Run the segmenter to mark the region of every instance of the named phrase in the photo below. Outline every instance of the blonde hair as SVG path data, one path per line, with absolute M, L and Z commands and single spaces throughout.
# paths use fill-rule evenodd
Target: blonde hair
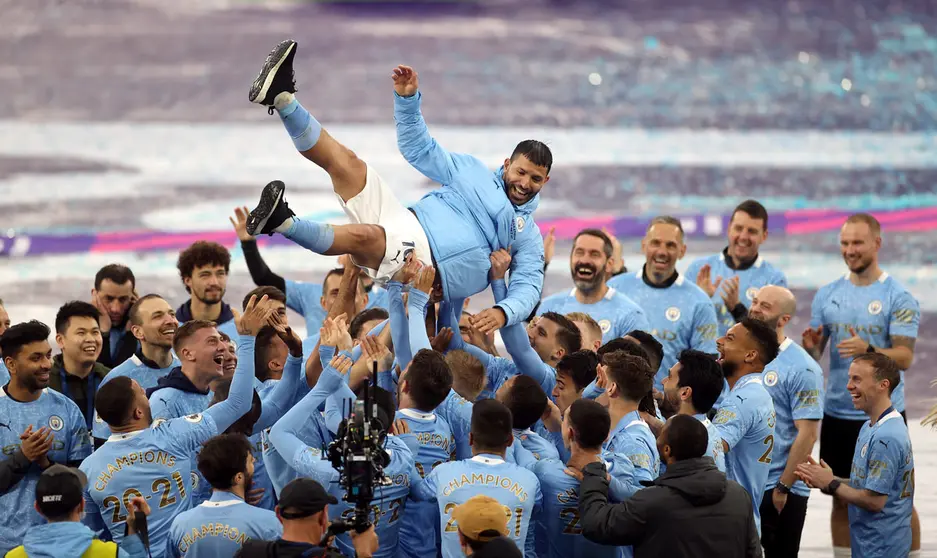
M 451 371 L 453 380 L 452 389 L 468 401 L 474 401 L 484 388 L 486 381 L 486 370 L 480 360 L 464 350 L 452 350 L 445 354 L 445 359 Z

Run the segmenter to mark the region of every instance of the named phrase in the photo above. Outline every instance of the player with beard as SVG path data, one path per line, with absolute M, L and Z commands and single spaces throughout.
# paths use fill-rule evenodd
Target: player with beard
M 84 414 L 89 432 L 93 423 L 94 415 L 94 397 L 99 385 L 110 370 L 96 361 L 102 349 L 102 338 L 99 325 L 99 311 L 91 304 L 81 301 L 71 301 L 62 306 L 57 313 L 55 323 L 56 332 L 55 341 L 61 353 L 53 358 L 53 367 L 51 373 L 49 387 L 64 394 L 77 404 Z
M 45 519 L 34 509 L 35 489 L 40 473 L 54 463 L 75 466 L 92 452 L 84 418 L 76 404 L 66 396 L 48 388 L 52 366 L 49 328 L 36 320 L 9 327 L 0 338 L 0 350 L 12 378 L 0 391 L 0 444 L 6 457 L 21 449 L 28 462 L 18 471 L 22 476 L 18 482 L 0 495 L 0 556 L 22 543 L 27 530 L 32 526 L 45 523 Z
M 245 501 L 246 496 L 251 490 L 255 465 L 250 443 L 242 434 L 223 434 L 210 439 L 203 445 L 198 458 L 198 469 L 212 487 L 212 495 L 209 500 L 177 516 L 171 524 L 168 547 L 173 558 L 211 558 L 234 555 L 245 541 L 278 538 L 282 533 L 282 526 L 273 511 L 248 505 Z
M 393 70 L 398 147 L 406 160 L 429 179 L 442 185 L 408 209 L 403 206 L 375 170 L 334 139 L 297 100 L 292 66 L 298 43 L 289 39 L 275 46 L 250 90 L 250 101 L 277 111 L 297 150 L 329 174 L 335 193 L 352 224 L 336 226 L 297 219 L 284 200 L 285 185 L 277 180 L 267 185 L 246 226 L 250 235 L 280 233 L 309 250 L 326 255 L 348 254 L 380 284 L 389 280 L 411 257 L 438 269 L 437 284 L 447 301 L 462 300 L 488 288 L 491 251 L 510 248 L 513 259 L 509 294 L 503 301 L 474 317 L 473 324 L 484 333 L 527 319 L 540 299 L 544 269 L 543 239 L 533 219 L 541 188 L 548 182 L 553 156 L 546 144 L 533 140 L 521 141 L 500 169 L 492 173 L 484 162 L 472 156 L 445 151 L 430 135 L 421 114 L 417 72 L 403 65 Z
M 601 327 L 603 343 L 619 337 L 634 329 L 649 330 L 647 317 L 641 307 L 624 293 L 606 284 L 607 280 L 612 277 L 612 265 L 613 245 L 611 240 L 603 231 L 596 229 L 586 229 L 579 232 L 575 238 L 570 257 L 570 271 L 575 287 L 567 293 L 558 293 L 543 299 L 537 311 L 538 315 L 548 312 L 567 314 L 574 312 L 582 312 L 593 318 Z
M 647 262 L 639 272 L 618 275 L 609 281 L 609 285 L 628 295 L 643 310 L 650 325 L 648 331 L 658 338 L 664 349 L 664 357 L 656 371 L 655 388 L 662 389 L 662 382 L 682 351 L 691 349 L 714 354 L 717 329 L 716 315 L 710 300 L 700 288 L 688 281 L 676 271 L 677 262 L 686 254 L 683 229 L 679 220 L 669 216 L 661 216 L 651 220 L 641 244 Z
M 180 325 L 192 320 L 213 321 L 220 332 L 225 333 L 234 339 L 237 335 L 233 312 L 230 306 L 222 300 L 226 291 L 231 255 L 225 247 L 213 242 L 197 241 L 180 253 L 177 263 L 177 267 L 186 290 L 191 295 L 189 300 L 181 305 L 175 312 Z
M 729 390 L 712 422 L 716 425 L 726 453 L 727 477 L 739 483 L 751 496 L 757 530 L 761 534 L 760 506 L 771 465 L 775 441 L 775 413 L 772 399 L 763 385 L 762 374 L 766 365 L 777 358 L 779 348 L 776 331 L 765 323 L 751 318 L 744 318 L 717 341 L 721 365 Z
M 690 264 L 685 275 L 698 286 L 712 299 L 719 322 L 719 335 L 723 336 L 732 325 L 745 316 L 751 301 L 759 288 L 771 284 L 787 287 L 785 274 L 759 256 L 759 249 L 768 236 L 768 214 L 763 205 L 754 200 L 746 200 L 735 208 L 730 219 L 728 231 L 728 245 L 721 253 L 697 259 Z
M 802 348 L 785 335 L 785 327 L 797 310 L 795 296 L 784 287 L 770 285 L 761 288 L 752 301 L 749 317 L 763 321 L 776 330 L 779 344 L 779 356 L 766 366 L 762 379 L 765 387 L 773 399 L 776 416 L 774 447 L 768 479 L 761 505 L 762 529 L 762 544 L 767 558 L 798 556 L 810 489 L 795 476 L 797 465 L 804 462 L 810 454 L 819 434 L 819 422 L 822 417 L 823 374 L 819 364 Z
M 0 336 L 10 327 L 11 323 L 9 315 L 4 306 L 3 300 L 0 298 Z M 7 370 L 2 358 L 2 352 L 0 352 L 0 386 L 6 385 L 10 378 Z
M 129 310 L 137 298 L 135 288 L 135 276 L 128 267 L 118 264 L 109 264 L 100 269 L 96 274 L 91 295 L 91 303 L 100 311 L 100 324 L 104 347 L 98 358 L 99 362 L 109 368 L 113 368 L 128 359 L 137 350 L 137 341 L 129 332 Z
M 849 477 L 855 443 L 866 417 L 862 411 L 855 408 L 846 387 L 850 363 L 856 356 L 869 352 L 877 352 L 888 356 L 898 364 L 902 377 L 891 396 L 892 406 L 903 415 L 905 410 L 905 393 L 904 372 L 912 365 L 920 318 L 920 304 L 905 287 L 879 267 L 879 251 L 882 246 L 881 225 L 872 215 L 856 213 L 847 219 L 840 232 L 841 252 L 849 271 L 843 276 L 818 290 L 812 302 L 810 327 L 802 335 L 802 345 L 818 363 L 827 345 L 831 342 L 829 377 L 824 405 L 823 427 L 820 434 L 820 455 L 838 477 Z M 834 549 L 846 549 L 850 541 L 846 503 L 834 497 L 831 520 L 832 537 Z M 920 550 L 920 524 L 915 510 L 912 522 L 914 537 L 913 550 Z
M 671 368 L 668 375 L 663 381 L 664 395 L 661 405 L 664 415 L 683 414 L 692 416 L 704 424 L 709 436 L 709 443 L 705 456 L 712 458 L 719 470 L 726 473 L 725 453 L 721 436 L 707 416 L 723 389 L 724 381 L 722 369 L 718 362 L 709 354 L 693 350 L 684 350 L 677 361 Z

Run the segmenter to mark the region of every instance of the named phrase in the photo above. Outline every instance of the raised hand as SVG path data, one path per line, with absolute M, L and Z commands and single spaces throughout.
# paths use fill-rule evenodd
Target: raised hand
M 436 270 L 431 266 L 427 265 L 421 268 L 414 282 L 413 287 L 429 295 L 432 293 Z
M 606 226 L 601 229 L 611 240 L 613 251 L 611 259 L 612 265 L 612 272 L 617 272 L 623 269 L 624 265 L 622 253 L 622 247 L 621 243 L 613 233 Z
M 287 346 L 292 356 L 302 356 L 302 340 L 287 324 L 285 318 L 275 311 L 268 315 L 267 324 L 274 328 L 280 338 Z
M 842 358 L 853 358 L 867 352 L 869 344 L 859 336 L 854 328 L 850 326 L 849 331 L 851 336 L 838 344 L 836 348 Z
M 399 65 L 393 70 L 392 79 L 394 83 L 394 89 L 397 94 L 402 97 L 410 97 L 416 94 L 418 90 L 418 77 L 417 72 L 408 66 L 403 65 Z
M 20 435 L 21 441 L 21 449 L 26 458 L 30 461 L 38 463 L 43 462 L 47 459 L 47 453 L 51 448 L 54 441 L 54 436 L 51 430 L 47 427 L 43 427 L 35 431 L 32 430 L 32 424 Z
M 490 274 L 490 280 L 503 280 L 510 266 L 512 259 L 509 250 L 501 249 L 490 254 L 490 261 L 491 265 Z
M 721 276 L 717 276 L 715 282 L 711 282 L 711 266 L 707 264 L 702 266 L 696 277 L 696 284 L 711 298 L 715 293 L 722 281 Z
M 404 266 L 393 275 L 392 280 L 405 285 L 411 283 L 419 273 L 422 266 L 421 262 L 414 257 L 405 262 Z
M 112 327 L 112 322 L 106 306 L 101 299 L 100 294 L 94 289 L 91 290 L 91 304 L 99 311 L 99 327 L 102 334 L 108 334 Z
M 246 206 L 235 208 L 233 217 L 228 217 L 240 241 L 245 242 L 255 240 L 255 237 L 251 235 L 247 232 L 247 222 L 250 211 Z
M 506 314 L 499 308 L 495 307 L 483 311 L 480 313 L 469 317 L 469 323 L 481 333 L 486 335 L 502 327 L 506 324 Z
M 551 227 L 547 234 L 543 237 L 544 255 L 544 263 L 549 264 L 552 260 L 555 253 L 555 248 L 556 242 L 555 231 L 556 227 Z
M 337 354 L 329 361 L 329 366 L 337 371 L 342 376 L 347 376 L 352 367 L 353 363 L 351 359 L 344 355 Z
M 266 324 L 270 314 L 274 311 L 267 295 L 264 295 L 258 300 L 256 295 L 253 295 L 248 302 L 243 314 L 238 318 L 236 318 L 236 327 L 239 334 L 244 335 L 256 336 L 262 327 Z
M 739 292 L 739 282 L 740 280 L 738 276 L 734 276 L 725 281 L 722 281 L 722 298 L 727 309 L 731 312 L 732 309 L 740 303 Z
M 362 357 L 366 359 L 369 372 L 373 370 L 374 363 L 377 363 L 377 367 L 378 371 L 385 371 L 390 370 L 394 357 L 393 353 L 389 350 L 387 346 L 380 342 L 377 336 L 368 335 L 361 341 Z
M 448 327 L 445 327 L 438 332 L 430 341 L 431 346 L 433 350 L 442 353 L 446 352 L 450 345 L 454 333 L 452 329 Z
M 808 352 L 819 348 L 823 337 L 823 326 L 818 326 L 820 327 L 806 329 L 802 334 L 802 340 L 801 344 L 804 349 L 808 351 Z

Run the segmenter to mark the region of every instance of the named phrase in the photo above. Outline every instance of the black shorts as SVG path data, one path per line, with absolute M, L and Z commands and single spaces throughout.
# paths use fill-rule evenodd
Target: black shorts
M 851 471 L 852 461 L 858 437 L 865 420 L 853 420 L 836 418 L 829 415 L 824 415 L 821 425 L 820 438 L 820 458 L 830 466 L 837 477 L 849 479 Z M 902 412 L 901 414 L 907 424 L 906 414 Z

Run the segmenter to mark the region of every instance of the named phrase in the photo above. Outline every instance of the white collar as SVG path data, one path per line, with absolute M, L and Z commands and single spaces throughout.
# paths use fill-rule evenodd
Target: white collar
M 132 438 L 144 432 L 147 429 L 142 429 L 136 431 L 124 433 L 117 434 L 113 434 L 107 438 L 107 442 L 115 442 L 127 440 Z
M 206 501 L 199 505 L 202 506 L 214 508 L 230 507 L 229 506 L 240 504 L 246 503 L 245 502 L 235 497 L 235 499 L 219 501 Z
M 883 271 L 879 277 L 875 282 L 884 283 L 889 276 L 887 272 Z M 846 271 L 843 277 L 845 280 L 850 281 L 851 275 L 851 271 Z
M 614 297 L 617 292 L 615 288 L 609 286 L 606 293 L 603 297 L 604 300 L 610 300 Z M 570 292 L 568 296 L 575 297 L 577 292 L 577 288 L 573 287 Z
M 471 458 L 471 461 L 487 465 L 496 465 L 505 463 L 505 460 L 499 457 L 487 457 L 483 455 L 476 455 Z
M 902 415 L 896 410 L 894 409 L 875 424 L 876 429 L 880 425 L 889 420 L 897 418 L 902 420 Z
M 779 353 L 784 351 L 789 347 L 790 347 L 793 342 L 790 337 L 786 337 L 784 341 L 779 345 Z
M 423 413 L 417 410 L 413 409 L 399 409 L 397 412 L 406 416 L 413 419 L 420 420 L 428 421 L 435 420 L 436 417 L 434 413 Z

